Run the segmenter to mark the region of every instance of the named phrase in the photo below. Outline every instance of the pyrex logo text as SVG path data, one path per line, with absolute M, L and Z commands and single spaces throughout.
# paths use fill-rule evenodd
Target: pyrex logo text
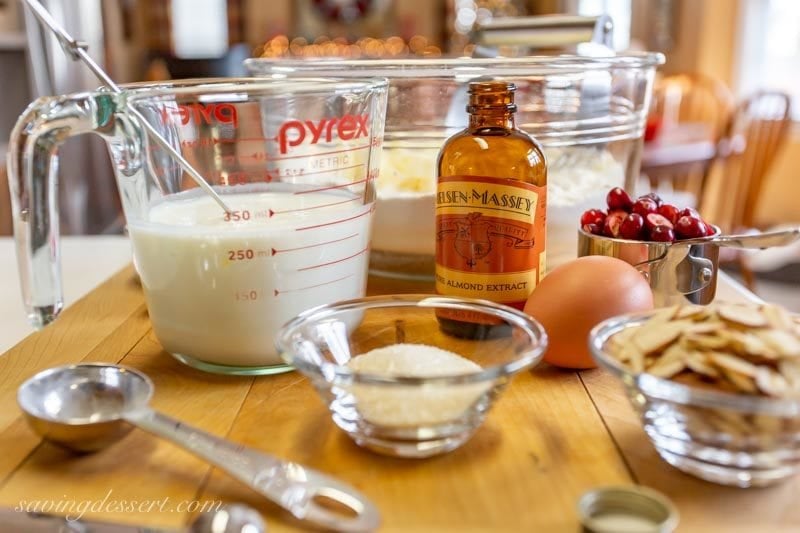
M 182 125 L 187 125 L 192 118 L 195 123 L 199 125 L 204 123 L 210 125 L 213 123 L 224 124 L 231 124 L 236 128 L 238 124 L 238 120 L 236 107 L 232 104 L 226 103 L 212 103 L 208 104 L 195 103 L 180 105 L 173 107 L 161 107 L 161 119 L 165 125 L 170 121 L 170 117 L 177 117 Z
M 278 136 L 281 154 L 286 154 L 289 147 L 298 146 L 304 142 L 309 133 L 311 137 L 310 144 L 315 144 L 323 140 L 329 143 L 335 135 L 345 141 L 368 136 L 367 122 L 369 115 L 348 115 L 340 117 L 324 118 L 318 121 L 305 120 L 307 121 L 294 120 L 288 121 L 281 126 Z

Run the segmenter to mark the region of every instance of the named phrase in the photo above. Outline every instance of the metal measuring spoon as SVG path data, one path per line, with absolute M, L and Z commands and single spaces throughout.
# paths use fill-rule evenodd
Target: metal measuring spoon
M 291 513 L 296 518 L 338 531 L 372 531 L 381 523 L 376 507 L 353 488 L 331 477 L 296 463 L 285 461 L 215 436 L 168 417 L 149 408 L 148 404 L 154 388 L 149 378 L 136 370 L 115 365 L 89 363 L 58 367 L 40 372 L 22 384 L 18 391 L 17 400 L 33 430 L 47 440 L 69 449 L 84 452 L 98 450 L 120 439 L 135 426 L 173 442 L 221 469 Z M 350 511 L 346 513 L 333 511 L 324 501 L 332 501 Z

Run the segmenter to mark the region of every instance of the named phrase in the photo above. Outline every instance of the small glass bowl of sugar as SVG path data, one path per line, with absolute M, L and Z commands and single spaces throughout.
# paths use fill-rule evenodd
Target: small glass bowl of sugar
M 402 457 L 427 457 L 455 449 L 468 440 L 482 423 L 491 407 L 514 375 L 539 363 L 547 346 L 547 336 L 541 325 L 527 315 L 512 308 L 487 301 L 425 295 L 393 295 L 362 298 L 319 307 L 306 311 L 285 325 L 277 335 L 276 345 L 284 360 L 308 377 L 330 409 L 334 422 L 358 444 L 380 453 Z

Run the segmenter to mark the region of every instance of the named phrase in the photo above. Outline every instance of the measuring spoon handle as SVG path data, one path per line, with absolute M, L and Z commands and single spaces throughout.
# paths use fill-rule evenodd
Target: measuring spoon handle
M 779 246 L 786 246 L 800 239 L 800 227 L 759 233 L 733 235 L 719 235 L 710 239 L 706 237 L 697 239 L 693 239 L 680 241 L 676 241 L 675 245 L 713 244 L 717 246 L 747 249 L 762 249 Z
M 285 461 L 261 452 L 218 437 L 150 409 L 142 409 L 124 415 L 127 421 L 148 432 L 173 442 L 221 469 L 283 508 L 299 519 L 309 521 L 331 530 L 360 532 L 376 530 L 380 523 L 380 518 L 376 507 L 355 489 L 331 477 L 297 463 Z M 321 505 L 317 498 L 334 501 L 352 511 L 346 514 L 334 511 L 330 506 Z

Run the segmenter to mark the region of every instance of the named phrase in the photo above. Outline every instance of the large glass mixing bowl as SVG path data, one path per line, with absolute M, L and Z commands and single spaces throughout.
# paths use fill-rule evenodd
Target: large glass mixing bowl
M 638 176 L 644 128 L 656 67 L 665 61 L 659 53 L 639 53 L 601 58 L 562 55 L 519 58 L 397 59 L 368 60 L 310 59 L 248 59 L 246 65 L 251 74 L 273 78 L 319 75 L 386 77 L 390 81 L 387 116 L 373 232 L 370 266 L 372 273 L 401 277 L 432 279 L 434 270 L 434 216 L 435 168 L 438 151 L 447 138 L 466 126 L 467 82 L 486 76 L 516 83 L 517 125 L 542 143 L 548 163 L 548 218 L 547 245 L 550 264 L 575 255 L 577 244 L 575 228 L 582 210 L 604 204 L 605 191 L 614 186 L 633 188 Z

